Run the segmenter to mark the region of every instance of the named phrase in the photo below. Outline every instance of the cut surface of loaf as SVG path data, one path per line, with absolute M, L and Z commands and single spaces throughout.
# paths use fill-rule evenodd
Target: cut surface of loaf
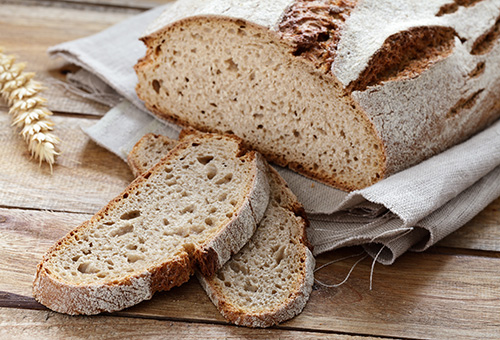
M 211 275 L 247 242 L 252 235 L 267 206 L 269 198 L 269 188 L 265 162 L 258 153 L 246 151 L 237 137 L 208 134 L 187 136 L 163 159 L 129 185 L 126 190 L 90 219 L 64 237 L 51 248 L 38 266 L 33 288 L 35 298 L 50 309 L 69 314 L 95 314 L 103 311 L 110 312 L 125 308 L 151 297 L 154 292 L 169 289 L 187 281 L 196 268 L 207 275 Z
M 440 0 L 418 2 L 405 0 L 375 0 L 275 1 L 247 0 L 244 5 L 228 0 L 186 0 L 177 2 L 158 18 L 142 38 L 147 47 L 147 54 L 135 67 L 138 77 L 137 94 L 154 114 L 184 126 L 191 126 L 204 131 L 233 132 L 271 161 L 323 182 L 347 190 L 363 188 L 448 148 L 482 129 L 500 116 L 500 109 L 496 100 L 500 94 L 500 47 L 498 31 L 499 0 L 476 1 L 457 5 L 451 10 Z
M 235 324 L 252 327 L 268 327 L 287 320 L 300 313 L 306 304 L 312 289 L 315 260 L 307 244 L 306 233 L 307 221 L 302 207 L 279 174 L 269 166 L 268 172 L 270 187 L 270 202 L 256 231 L 248 243 L 221 268 L 215 275 L 209 276 L 197 272 L 198 279 L 215 305 L 226 319 Z M 128 156 L 129 164 L 140 164 L 131 168 L 136 176 L 147 170 L 173 147 L 175 141 L 163 136 L 150 134 L 143 137 L 136 145 Z

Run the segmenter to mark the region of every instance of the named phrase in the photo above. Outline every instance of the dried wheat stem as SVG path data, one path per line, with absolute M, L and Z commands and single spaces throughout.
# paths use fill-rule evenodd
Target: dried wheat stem
M 52 166 L 58 153 L 56 146 L 60 141 L 58 137 L 51 133 L 54 124 L 48 117 L 52 115 L 52 112 L 46 108 L 46 100 L 38 95 L 42 88 L 41 84 L 33 79 L 36 74 L 32 73 L 24 72 L 25 63 L 15 63 L 15 57 L 3 54 L 0 47 L 0 94 L 7 102 L 10 108 L 9 112 L 13 117 L 13 125 L 19 128 L 23 137 L 28 144 L 28 148 L 32 156 L 39 160 L 40 164 L 44 161 L 48 163 L 52 172 Z

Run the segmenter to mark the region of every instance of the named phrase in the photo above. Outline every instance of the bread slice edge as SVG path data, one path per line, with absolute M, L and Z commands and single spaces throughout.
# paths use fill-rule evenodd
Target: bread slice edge
M 192 139 L 181 142 L 166 156 L 156 165 L 133 181 L 122 193 L 112 200 L 88 221 L 77 227 L 53 245 L 44 256 L 38 266 L 33 285 L 33 294 L 36 300 L 54 311 L 73 315 L 80 314 L 85 314 L 89 315 L 120 310 L 134 305 L 144 300 L 150 299 L 156 291 L 167 290 L 186 282 L 194 272 L 196 266 L 207 275 L 211 275 L 229 259 L 232 253 L 236 252 L 250 239 L 265 211 L 269 200 L 269 185 L 266 175 L 263 171 L 265 164 L 261 155 L 253 151 L 247 152 L 238 137 L 231 137 L 237 139 L 240 150 L 247 157 L 248 161 L 255 162 L 253 169 L 252 177 L 245 200 L 236 207 L 232 218 L 214 237 L 200 248 L 196 248 L 191 254 L 185 252 L 168 262 L 151 266 L 143 272 L 125 277 L 118 282 L 109 282 L 93 284 L 76 285 L 61 281 L 52 276 L 44 264 L 55 250 L 62 246 L 65 240 L 72 237 L 80 230 L 87 228 L 90 223 L 104 214 L 111 207 L 116 204 L 132 189 L 147 180 L 148 175 L 167 160 L 174 157 L 179 150 L 186 148 Z M 228 137 L 210 134 L 209 136 Z

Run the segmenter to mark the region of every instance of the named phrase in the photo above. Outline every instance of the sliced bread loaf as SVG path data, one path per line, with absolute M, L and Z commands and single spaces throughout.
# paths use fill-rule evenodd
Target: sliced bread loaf
M 69 314 L 94 314 L 105 311 L 110 312 L 125 308 L 152 297 L 153 292 L 170 289 L 187 281 L 196 268 L 209 277 L 247 243 L 263 215 L 269 200 L 269 188 L 266 163 L 258 153 L 246 151 L 237 137 L 207 134 L 187 136 L 163 159 L 129 185 L 122 194 L 117 197 L 88 221 L 79 226 L 54 245 L 48 252 L 38 266 L 33 289 L 35 298 L 50 309 Z
M 183 0 L 175 3 L 156 20 L 142 39 L 147 47 L 147 54 L 135 67 L 138 77 L 137 94 L 154 114 L 182 125 L 205 131 L 233 132 L 271 161 L 331 185 L 350 190 L 368 186 L 389 175 L 413 165 L 467 138 L 500 117 L 498 98 L 500 94 L 500 7 L 497 0 L 470 1 L 356 0 L 325 0 L 321 1 L 291 0 L 249 0 L 242 2 L 227 0 Z
M 314 258 L 308 247 L 306 235 L 307 220 L 302 207 L 281 177 L 273 168 L 269 167 L 268 172 L 271 194 L 269 205 L 255 233 L 247 245 L 235 255 L 212 277 L 197 272 L 198 279 L 222 315 L 232 323 L 252 327 L 267 327 L 288 320 L 302 311 L 310 295 L 313 282 Z M 128 156 L 129 164 L 136 175 L 148 170 L 152 165 L 166 155 L 175 142 L 166 137 L 151 134 L 143 137 L 136 145 Z

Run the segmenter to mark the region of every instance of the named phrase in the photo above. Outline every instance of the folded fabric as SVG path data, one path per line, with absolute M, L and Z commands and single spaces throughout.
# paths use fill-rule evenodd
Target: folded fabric
M 408 250 L 423 251 L 463 225 L 500 195 L 500 121 L 463 143 L 417 165 L 381 181 L 370 187 L 349 193 L 343 192 L 314 181 L 283 168 L 277 168 L 304 206 L 311 222 L 308 234 L 316 255 L 343 246 L 362 245 L 368 253 L 381 263 L 390 264 L 399 256 Z M 150 23 L 164 10 L 168 10 L 168 4 L 130 18 L 98 34 L 58 45 L 49 49 L 49 55 L 59 56 L 82 67 L 87 74 L 72 78 L 72 82 L 82 81 L 80 88 L 91 89 L 102 100 L 114 96 L 102 95 L 98 90 L 104 87 L 95 85 L 100 81 L 108 85 L 125 99 L 111 110 L 95 125 L 85 131 L 96 142 L 124 159 L 137 140 L 147 132 L 162 133 L 174 139 L 181 128 L 167 122 L 160 122 L 148 112 L 133 90 L 137 81 L 133 66 L 145 54 L 145 48 L 138 38 Z

